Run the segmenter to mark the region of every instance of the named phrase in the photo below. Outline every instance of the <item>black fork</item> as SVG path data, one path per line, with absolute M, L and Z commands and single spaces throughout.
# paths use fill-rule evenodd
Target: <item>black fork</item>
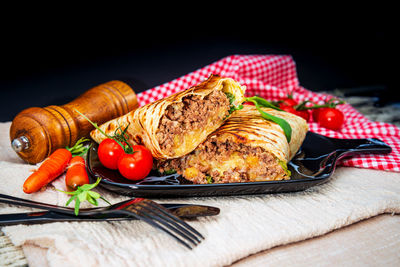
M 117 212 L 122 212 L 128 214 L 134 213 L 138 218 L 163 231 L 167 233 L 171 236 L 175 238 L 176 240 L 190 249 L 199 244 L 204 237 L 196 230 L 178 217 L 173 214 L 167 209 L 153 201 L 148 199 L 140 198 L 136 198 L 118 207 L 111 210 Z
M 199 244 L 204 237 L 195 229 L 181 219 L 173 214 L 167 209 L 151 200 L 142 198 L 135 198 L 124 201 L 105 207 L 84 209 L 80 209 L 79 216 L 94 217 L 98 218 L 109 214 L 130 216 L 143 221 L 175 238 L 178 242 L 190 249 Z M 0 202 L 4 203 L 48 210 L 69 215 L 74 215 L 74 209 L 65 207 L 28 200 L 6 195 L 0 194 Z

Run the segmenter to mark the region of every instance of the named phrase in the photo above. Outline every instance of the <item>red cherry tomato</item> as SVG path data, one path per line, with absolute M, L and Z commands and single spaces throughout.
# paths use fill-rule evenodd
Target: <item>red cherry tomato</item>
M 284 106 L 280 107 L 282 110 L 296 115 L 301 117 L 307 121 L 309 120 L 310 116 L 309 111 L 307 110 L 297 110 L 292 106 Z
M 121 155 L 125 154 L 124 150 L 115 140 L 108 138 L 102 141 L 99 146 L 97 151 L 100 162 L 107 168 L 115 170 L 119 169 L 118 168 L 118 161 L 121 156 Z
M 294 114 L 296 111 L 293 106 L 281 105 L 280 104 L 280 109 L 282 109 L 282 110 L 287 112 L 292 113 Z
M 80 156 L 76 156 L 71 159 L 71 160 L 67 169 L 65 180 L 66 185 L 69 190 L 76 190 L 78 186 L 81 186 L 89 183 L 89 178 L 87 173 L 86 170 L 85 160 Z
M 318 122 L 318 117 L 320 112 L 324 109 L 326 108 L 315 108 L 317 109 L 313 109 L 312 112 L 312 117 L 314 122 Z
M 310 118 L 310 114 L 308 110 L 296 110 L 296 114 L 295 112 L 294 114 L 303 118 L 304 119 L 308 122 Z
M 318 120 L 319 125 L 328 129 L 335 130 L 339 130 L 342 126 L 344 122 L 344 114 L 339 110 L 335 108 L 324 108 L 324 109 L 320 111 L 318 116 Z
M 289 98 L 286 98 L 279 100 L 283 102 L 280 102 L 279 107 L 282 109 L 283 106 L 294 106 L 298 104 L 297 101 L 293 100 L 295 99 Z
M 122 176 L 128 179 L 133 180 L 140 180 L 146 177 L 150 172 L 152 168 L 153 162 L 153 158 L 151 152 L 145 147 L 140 145 L 136 145 L 132 147 L 134 154 L 125 154 L 120 157 L 118 161 L 118 169 Z

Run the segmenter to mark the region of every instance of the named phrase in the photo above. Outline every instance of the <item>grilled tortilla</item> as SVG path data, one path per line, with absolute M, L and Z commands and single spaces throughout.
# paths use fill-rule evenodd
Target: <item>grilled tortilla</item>
M 182 158 L 157 162 L 157 168 L 162 173 L 177 172 L 187 179 L 196 184 L 246 182 L 276 180 L 290 179 L 290 173 L 287 169 L 287 163 L 296 153 L 300 147 L 308 130 L 308 125 L 304 119 L 293 114 L 268 108 L 261 108 L 268 113 L 284 119 L 292 126 L 292 137 L 290 143 L 288 143 L 282 128 L 278 125 L 261 117 L 259 112 L 254 106 L 245 105 L 242 110 L 236 111 L 227 121 L 192 152 Z
M 123 129 L 129 125 L 126 132 L 132 145 L 137 144 L 143 144 L 151 151 L 154 158 L 161 160 L 176 158 L 184 156 L 192 151 L 207 138 L 207 136 L 221 126 L 224 122 L 244 100 L 245 86 L 242 86 L 237 82 L 229 78 L 225 78 L 215 75 L 211 75 L 208 79 L 195 86 L 167 97 L 141 107 L 136 110 L 116 119 L 109 121 L 99 127 L 106 133 L 112 135 L 119 127 Z M 92 139 L 99 143 L 106 137 L 97 130 L 93 130 L 91 134 Z

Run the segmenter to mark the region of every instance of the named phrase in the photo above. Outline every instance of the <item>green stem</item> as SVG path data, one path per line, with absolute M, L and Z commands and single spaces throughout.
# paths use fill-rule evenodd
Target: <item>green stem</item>
M 93 126 L 98 130 L 105 136 L 109 138 L 113 138 L 105 133 L 105 132 L 101 130 L 97 124 L 97 123 L 92 122 L 92 121 L 83 114 L 79 112 L 79 111 L 75 109 L 75 111 L 85 118 L 88 122 L 92 124 L 92 126 Z
M 293 108 L 296 110 L 305 110 L 309 107 L 305 107 L 307 106 L 305 105 L 311 101 L 306 100 L 304 101 L 299 104 L 294 106 Z
M 343 104 L 346 102 L 344 101 L 339 99 L 333 98 L 331 98 L 323 104 L 314 104 L 313 106 L 307 107 L 305 106 L 306 102 L 311 102 L 309 101 L 304 101 L 304 103 L 299 104 L 298 107 L 296 105 L 295 109 L 299 108 L 299 110 L 317 109 L 320 108 L 334 108 L 338 105 Z
M 108 200 L 101 196 L 100 195 L 100 199 L 101 199 L 107 203 L 107 204 L 112 205 Z
M 295 107 L 296 110 L 306 110 L 310 109 L 327 108 L 334 108 L 338 105 L 343 104 L 345 103 L 342 101 L 338 103 L 334 103 L 318 104 L 320 105 L 316 104 L 314 105 L 309 107 L 303 106 L 304 107 L 299 106 L 298 109 Z
M 92 126 L 96 128 L 102 134 L 106 137 L 114 140 L 123 148 L 125 152 L 129 153 L 132 150 L 129 144 L 124 136 L 123 136 L 127 129 L 129 125 L 122 131 L 122 129 L 119 125 L 119 127 L 116 131 L 121 128 L 121 130 L 122 134 L 120 135 L 111 136 L 106 134 L 103 130 L 101 130 L 97 123 L 92 122 L 91 120 L 77 110 L 75 109 L 76 113 L 77 112 L 82 116 L 90 123 L 92 124 Z M 127 144 L 126 146 L 120 141 L 118 137 L 121 137 L 126 144 Z
M 84 142 L 90 141 L 89 139 L 85 138 L 80 138 L 75 144 L 73 147 L 66 147 L 66 149 L 70 151 L 73 157 L 74 156 L 81 156 L 85 154 L 89 148 L 88 146 L 84 146 Z

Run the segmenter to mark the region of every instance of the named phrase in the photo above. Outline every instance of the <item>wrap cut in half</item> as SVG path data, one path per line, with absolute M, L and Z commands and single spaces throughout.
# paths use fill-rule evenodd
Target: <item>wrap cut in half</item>
M 156 167 L 160 173 L 171 173 L 176 172 L 180 174 L 186 179 L 196 184 L 248 182 L 290 179 L 290 172 L 287 168 L 287 164 L 299 149 L 305 138 L 308 128 L 307 122 L 302 118 L 293 114 L 268 108 L 262 108 L 262 110 L 272 115 L 286 120 L 292 128 L 292 137 L 290 143 L 288 143 L 282 128 L 277 124 L 261 117 L 259 112 L 253 105 L 244 105 L 243 109 L 237 111 L 218 129 L 213 133 L 191 153 L 181 158 L 164 161 L 158 161 Z
M 163 160 L 181 157 L 191 152 L 225 121 L 244 101 L 245 86 L 242 86 L 234 80 L 229 78 L 225 78 L 215 75 L 211 75 L 208 79 L 195 86 L 167 97 L 141 107 L 123 116 L 105 123 L 99 127 L 107 134 L 111 135 L 118 129 L 124 129 L 128 126 L 126 133 L 131 144 L 142 144 L 148 148 L 155 159 Z M 106 137 L 97 130 L 93 130 L 91 134 L 92 139 L 99 143 Z

